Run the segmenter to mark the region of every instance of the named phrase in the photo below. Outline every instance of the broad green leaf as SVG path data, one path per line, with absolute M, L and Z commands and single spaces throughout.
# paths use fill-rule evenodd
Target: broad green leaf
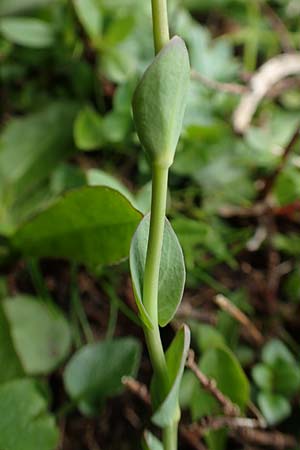
M 281 422 L 288 417 L 291 413 L 291 406 L 289 400 L 282 396 L 281 395 L 263 392 L 258 395 L 258 403 L 259 407 L 267 421 L 269 425 L 273 426 Z
M 15 348 L 24 369 L 28 375 L 47 374 L 55 369 L 63 360 L 67 355 L 70 349 L 71 341 L 71 335 L 68 323 L 61 312 L 56 306 L 43 303 L 43 300 L 32 297 L 20 295 L 3 301 L 3 307 L 10 326 L 10 331 Z
M 0 369 L 0 384 L 22 376 L 24 373 L 20 362 L 15 350 L 11 336 L 9 325 L 7 319 L 3 310 L 3 304 L 1 300 L 0 305 Z
M 72 400 L 76 402 L 83 413 L 89 415 L 94 414 L 98 414 L 106 398 L 119 394 L 123 390 L 122 377 L 127 376 L 135 376 L 139 365 L 141 351 L 139 342 L 135 339 L 126 337 L 97 343 L 88 345 L 79 350 L 72 358 L 65 369 L 64 376 L 64 381 L 66 389 Z
M 262 360 L 266 363 L 271 365 L 277 362 L 283 361 L 289 363 L 294 363 L 295 359 L 290 350 L 286 347 L 284 343 L 277 339 L 273 339 L 267 343 L 263 348 L 262 353 Z
M 0 409 L 2 413 L 0 417 L 0 448 L 4 450 L 55 450 L 58 443 L 59 432 L 55 425 L 54 417 L 48 414 L 46 401 L 40 392 L 34 381 L 29 379 L 21 379 L 6 383 L 0 386 Z
M 151 387 L 151 391 L 154 413 L 152 420 L 155 424 L 161 427 L 167 426 L 178 420 L 180 415 L 178 404 L 179 402 L 179 391 L 188 352 L 190 345 L 190 329 L 185 325 L 184 325 L 177 333 L 166 353 L 166 359 L 170 385 L 169 391 L 166 396 L 162 399 L 161 382 L 154 375 Z
M 109 47 L 113 47 L 124 40 L 133 30 L 135 23 L 134 16 L 131 15 L 127 16 L 122 16 L 115 19 L 109 27 L 103 38 L 105 43 Z
M 85 187 L 70 191 L 60 198 L 51 206 L 26 223 L 18 230 L 13 239 L 14 246 L 26 256 L 65 258 L 92 265 L 111 264 L 118 262 L 128 256 L 131 238 L 141 217 L 139 212 L 133 208 L 129 201 L 118 192 L 107 187 Z
M 0 5 L 0 16 L 3 15 L 13 14 L 25 11 L 25 10 L 40 6 L 46 5 L 46 4 L 51 2 L 53 0 L 1 0 Z
M 222 347 L 208 349 L 203 355 L 199 365 L 202 371 L 209 377 L 215 380 L 219 389 L 228 397 L 243 410 L 250 398 L 250 388 L 249 383 L 245 374 L 234 354 L 228 348 Z M 198 420 L 204 416 L 217 414 L 221 412 L 220 406 L 214 397 L 208 393 L 198 384 L 194 392 L 191 405 L 192 414 L 194 420 Z
M 190 75 L 190 70 L 188 53 L 184 43 L 180 38 L 175 36 L 169 42 L 159 53 L 147 70 L 136 89 L 133 100 L 133 115 L 136 128 L 139 138 L 151 161 L 157 163 L 168 166 L 172 164 L 176 148 L 181 131 L 189 85 Z
M 225 340 L 222 334 L 214 327 L 210 325 L 204 324 L 203 323 L 199 324 L 197 322 L 197 326 L 194 331 L 192 327 L 193 336 L 195 334 L 196 341 L 199 349 L 201 352 L 205 352 L 207 349 L 215 347 L 220 347 L 225 344 Z
M 50 23 L 34 18 L 24 17 L 19 17 L 17 18 L 6 18 L 0 19 L 0 33 L 8 40 L 13 43 L 27 47 L 40 48 L 49 47 L 54 43 L 55 39 L 54 31 Z
M 264 390 L 268 391 L 272 390 L 274 385 L 272 369 L 267 365 L 265 364 L 259 363 L 254 366 L 252 370 L 252 376 L 257 386 Z
M 72 103 L 66 101 L 52 103 L 42 110 L 23 118 L 11 119 L 4 128 L 0 136 L 0 229 L 2 233 L 11 234 L 16 226 L 32 211 L 31 202 L 35 203 L 34 199 L 39 198 L 40 204 L 41 189 L 36 189 L 46 178 L 56 166 L 60 162 L 70 156 L 73 151 L 72 138 L 72 129 L 77 107 Z
M 98 149 L 103 146 L 104 142 L 103 130 L 102 126 L 103 124 L 103 120 L 101 116 L 90 106 L 85 106 L 79 113 L 76 119 L 74 126 L 74 139 L 76 144 L 79 149 L 84 150 L 93 150 Z
M 106 186 L 118 191 L 125 197 L 135 206 L 135 200 L 133 196 L 127 187 L 115 177 L 99 169 L 89 169 L 86 174 L 87 181 L 89 186 Z
M 273 375 L 274 391 L 285 396 L 290 397 L 297 393 L 300 387 L 300 370 L 299 366 L 295 362 L 291 363 L 283 360 L 277 360 L 271 367 Z
M 171 321 L 180 303 L 182 297 L 185 281 L 185 271 L 184 260 L 181 248 L 177 238 L 167 218 L 165 224 L 159 277 L 158 300 L 158 318 L 160 326 L 165 326 Z M 150 222 L 150 215 L 146 215 L 140 223 L 135 233 L 131 244 L 130 255 L 130 267 L 132 280 L 136 299 L 140 314 L 142 319 L 146 325 L 151 327 L 151 322 L 143 304 L 143 281 L 145 265 Z
M 74 6 L 78 17 L 81 23 L 89 37 L 93 40 L 100 38 L 102 33 L 103 19 L 99 1 L 95 0 L 74 0 Z
M 143 445 L 143 450 L 163 450 L 163 446 L 162 444 L 151 432 L 147 431 L 144 434 L 142 445 Z

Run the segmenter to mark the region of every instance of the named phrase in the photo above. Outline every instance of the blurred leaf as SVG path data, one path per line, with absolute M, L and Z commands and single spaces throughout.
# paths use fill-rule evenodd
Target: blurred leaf
M 135 339 L 127 337 L 88 345 L 80 349 L 72 358 L 65 369 L 64 376 L 65 387 L 72 400 L 76 402 L 83 413 L 89 415 L 98 415 L 106 398 L 120 394 L 123 390 L 122 377 L 127 376 L 135 377 L 139 364 L 141 351 L 139 342 Z
M 276 180 L 274 188 L 274 193 L 280 205 L 286 205 L 292 203 L 300 198 L 300 172 L 295 168 L 291 167 L 287 167 L 280 173 Z
M 208 349 L 203 355 L 200 361 L 199 366 L 203 373 L 217 382 L 218 389 L 225 395 L 230 398 L 232 402 L 236 404 L 243 410 L 249 400 L 250 392 L 250 387 L 246 376 L 238 361 L 232 352 L 225 347 Z M 193 397 L 192 404 L 193 417 L 195 421 L 206 415 L 216 414 L 220 411 L 220 407 L 215 398 L 206 392 L 198 385 L 197 388 L 199 395 Z
M 297 393 L 300 387 L 300 370 L 296 363 L 291 363 L 280 359 L 275 362 L 272 366 L 273 375 L 274 379 L 274 391 L 285 396 L 292 396 Z
M 221 347 L 226 344 L 224 338 L 222 335 L 216 328 L 210 325 L 204 324 L 197 324 L 196 328 L 193 331 L 193 335 L 195 334 L 196 341 L 199 349 L 202 352 L 204 352 L 210 348 L 217 347 Z
M 132 32 L 135 24 L 134 15 L 129 15 L 127 16 L 123 16 L 115 18 L 109 27 L 105 34 L 103 38 L 104 40 L 104 44 L 108 46 L 108 47 L 112 47 L 121 42 Z
M 13 379 L 21 377 L 24 373 L 18 357 L 15 350 L 11 336 L 9 324 L 3 310 L 3 304 L 1 300 L 0 305 L 0 368 L 1 366 L 0 375 L 0 384 Z
M 272 365 L 277 362 L 281 362 L 294 363 L 295 361 L 294 357 L 287 347 L 280 340 L 276 339 L 272 339 L 263 347 L 262 352 L 262 360 L 266 363 Z
M 33 195 L 39 195 L 39 190 L 34 189 L 48 176 L 58 163 L 66 158 L 73 152 L 72 139 L 72 126 L 76 111 L 75 105 L 69 101 L 51 103 L 41 111 L 18 119 L 11 119 L 4 128 L 0 137 L 0 232 L 10 234 L 16 226 L 26 215 L 26 207 L 31 205 Z
M 258 403 L 259 407 L 267 421 L 269 425 L 273 426 L 281 422 L 288 417 L 291 413 L 291 407 L 289 401 L 284 398 L 283 396 L 269 393 L 261 392 L 258 396 Z
M 272 391 L 274 385 L 272 369 L 268 366 L 264 364 L 260 363 L 255 365 L 252 370 L 252 375 L 254 380 L 258 387 L 259 387 L 264 390 L 268 391 Z
M 6 18 L 0 19 L 0 33 L 8 40 L 12 43 L 34 48 L 44 48 L 53 45 L 55 40 L 54 31 L 50 23 L 34 18 L 24 17 L 20 17 L 16 18 Z
M 26 223 L 19 229 L 13 238 L 13 243 L 24 255 L 40 257 L 68 258 L 74 261 L 81 262 L 92 265 L 109 264 L 115 263 L 127 257 L 129 253 L 130 241 L 140 219 L 140 213 L 132 207 L 128 200 L 118 192 L 107 187 L 84 187 L 67 193 L 48 208 Z
M 101 37 L 103 24 L 103 19 L 99 1 L 95 0 L 76 0 L 73 2 L 78 17 L 83 27 L 88 35 L 92 40 L 96 40 Z
M 4 15 L 13 14 L 25 11 L 25 10 L 45 5 L 51 2 L 51 0 L 1 0 L 0 7 L 0 15 Z
M 160 267 L 158 294 L 158 318 L 160 326 L 165 326 L 171 321 L 177 309 L 182 298 L 185 281 L 185 269 L 184 260 L 181 248 L 175 233 L 167 219 L 166 219 L 164 231 L 162 253 Z M 150 223 L 150 213 L 140 223 L 135 233 L 131 244 L 130 255 L 130 267 L 134 290 L 137 303 L 141 317 L 145 324 L 151 327 L 151 322 L 143 304 L 143 283 L 145 266 Z
M 278 233 L 274 235 L 272 240 L 274 245 L 276 249 L 288 255 L 297 257 L 300 256 L 300 237 L 299 235 L 295 233 L 283 234 Z
M 10 326 L 10 331 L 15 348 L 24 369 L 28 375 L 47 374 L 54 370 L 66 357 L 70 349 L 71 341 L 71 335 L 68 323 L 59 309 L 53 305 L 49 306 L 40 299 L 32 297 L 20 295 L 3 301 L 3 307 Z
M 163 448 L 162 444 L 153 434 L 148 431 L 147 430 L 144 434 L 144 438 L 142 443 L 143 445 L 143 449 L 146 450 L 163 450 Z
M 101 116 L 90 106 L 85 106 L 79 113 L 76 119 L 74 126 L 74 139 L 77 147 L 82 150 L 93 150 L 101 148 L 105 142 L 103 134 L 102 122 L 103 120 Z
M 118 191 L 125 197 L 126 197 L 135 207 L 136 203 L 132 194 L 126 186 L 115 177 L 99 169 L 91 169 L 86 172 L 87 182 L 89 186 L 106 186 Z
M 7 413 L 1 414 L 0 423 L 0 448 L 7 450 L 55 450 L 58 443 L 59 432 L 55 425 L 54 417 L 48 414 L 46 410 L 47 406 L 46 402 L 36 385 L 35 382 L 29 379 L 24 379 L 12 381 L 0 386 L 0 410 Z
M 190 329 L 185 324 L 177 333 L 166 353 L 166 358 L 167 366 L 170 382 L 170 387 L 166 397 L 162 398 L 161 380 L 159 380 L 154 376 L 151 385 L 151 395 L 153 404 L 154 414 L 152 417 L 152 421 L 158 426 L 163 427 L 170 425 L 175 421 L 178 421 L 180 417 L 179 404 L 179 391 L 188 352 L 190 345 Z

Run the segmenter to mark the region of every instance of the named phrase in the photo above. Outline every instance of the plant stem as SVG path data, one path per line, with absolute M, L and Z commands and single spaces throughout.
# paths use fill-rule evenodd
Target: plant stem
M 153 29 L 154 39 L 155 53 L 157 54 L 165 45 L 169 40 L 169 30 L 168 21 L 167 4 L 167 0 L 152 0 L 152 9 Z
M 161 381 L 164 389 L 167 393 L 168 385 L 168 376 L 165 358 L 160 336 L 158 321 L 158 295 L 159 273 L 164 230 L 167 195 L 168 175 L 168 169 L 159 167 L 154 165 L 152 169 L 152 196 L 151 207 L 150 226 L 145 267 L 143 289 L 143 301 L 146 309 L 153 324 L 153 329 L 149 329 L 145 327 L 145 335 L 150 356 L 154 371 Z
M 167 427 L 163 430 L 163 444 L 164 450 L 172 450 L 177 449 L 177 429 L 178 425 L 176 421 L 175 423 Z

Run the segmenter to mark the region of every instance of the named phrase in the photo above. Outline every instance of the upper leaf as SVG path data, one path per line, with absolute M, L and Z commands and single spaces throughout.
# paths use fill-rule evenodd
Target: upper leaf
M 182 39 L 175 35 L 168 43 L 158 54 L 143 76 L 135 92 L 133 100 L 133 113 L 135 125 L 140 140 L 144 148 L 150 157 L 151 162 L 169 167 L 172 164 L 176 148 L 181 131 L 183 118 L 185 110 L 190 76 L 190 69 L 188 53 L 185 45 Z
M 178 240 L 168 220 L 166 218 L 165 223 L 159 277 L 158 300 L 158 318 L 160 326 L 164 326 L 168 324 L 173 317 L 180 303 L 182 297 L 185 281 L 185 267 L 183 254 Z M 135 233 L 131 244 L 130 253 L 130 267 L 132 280 L 136 299 L 141 317 L 144 323 L 151 328 L 151 321 L 143 304 L 143 282 L 150 223 L 150 216 L 148 213 L 144 218 L 139 225 Z
M 115 263 L 128 256 L 131 238 L 141 216 L 139 212 L 133 208 L 129 201 L 118 192 L 107 187 L 83 187 L 69 192 L 59 199 L 51 206 L 26 223 L 18 230 L 13 239 L 14 246 L 26 255 L 41 257 L 69 258 L 75 261 L 93 265 L 108 264 Z

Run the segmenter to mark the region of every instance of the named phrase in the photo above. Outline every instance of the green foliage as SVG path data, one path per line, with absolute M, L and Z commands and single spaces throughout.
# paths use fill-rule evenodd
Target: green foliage
M 83 413 L 88 415 L 99 414 L 107 397 L 115 396 L 123 391 L 122 377 L 127 376 L 135 376 L 139 365 L 140 355 L 140 345 L 134 338 L 120 338 L 101 342 L 85 346 L 78 351 L 72 358 L 65 369 L 64 376 L 64 381 L 67 392 Z
M 36 19 L 24 17 L 20 17 L 16 18 L 5 18 L 0 20 L 0 33 L 10 42 L 28 47 L 39 48 L 44 48 L 54 44 L 54 32 L 50 25 L 43 21 Z
M 140 215 L 123 196 L 116 191 L 106 187 L 86 187 L 71 191 L 48 208 L 26 223 L 18 230 L 13 239 L 14 244 L 24 255 L 40 257 L 59 257 L 66 258 L 92 265 L 109 264 L 115 263 L 128 256 L 131 237 L 140 219 Z M 84 209 L 85 214 L 81 215 Z
M 163 450 L 163 447 L 161 442 L 151 433 L 147 431 L 146 431 L 144 435 L 144 438 L 142 443 L 143 447 L 143 450 Z
M 182 124 L 189 84 L 190 70 L 188 54 L 184 43 L 180 38 L 174 37 L 160 52 L 146 71 L 135 92 L 133 100 L 133 112 L 136 128 L 141 142 L 150 159 L 151 163 L 168 167 L 172 164 L 176 148 L 181 131 Z
M 59 309 L 56 306 L 43 303 L 43 300 L 27 296 L 20 296 L 3 300 L 3 308 L 10 327 L 10 332 L 14 346 L 19 357 L 25 372 L 30 375 L 47 374 L 55 369 L 66 357 L 70 350 L 71 338 L 69 325 Z
M 161 398 L 162 391 L 160 386 L 161 380 L 154 375 L 151 386 L 151 395 L 154 409 L 154 413 L 152 420 L 157 426 L 164 427 L 170 425 L 174 422 L 178 421 L 180 417 L 180 413 L 178 405 L 180 385 L 190 344 L 190 330 L 185 324 L 177 333 L 166 353 L 166 359 L 170 385 L 169 390 L 165 398 Z
M 261 356 L 262 362 L 254 366 L 252 373 L 253 378 L 260 391 L 257 398 L 259 406 L 267 421 L 271 426 L 281 422 L 291 414 L 291 407 L 288 399 L 300 390 L 300 368 L 290 350 L 278 339 L 273 339 L 263 347 Z
M 179 305 L 182 298 L 185 281 L 185 269 L 182 251 L 176 235 L 167 219 L 165 223 L 161 261 L 160 268 L 158 298 L 158 318 L 160 326 L 165 326 L 171 321 Z M 143 303 L 143 282 L 150 222 L 150 215 L 146 215 L 140 224 L 133 238 L 130 251 L 130 267 L 135 296 L 141 317 L 146 326 L 151 327 L 153 326 Z
M 44 450 L 55 450 L 58 440 L 58 430 L 55 425 L 54 417 L 47 413 L 47 403 L 33 380 L 29 379 L 10 381 L 0 386 L 0 408 L 6 414 L 1 414 L 0 425 L 0 447 L 7 450 L 33 450 L 37 449 Z

